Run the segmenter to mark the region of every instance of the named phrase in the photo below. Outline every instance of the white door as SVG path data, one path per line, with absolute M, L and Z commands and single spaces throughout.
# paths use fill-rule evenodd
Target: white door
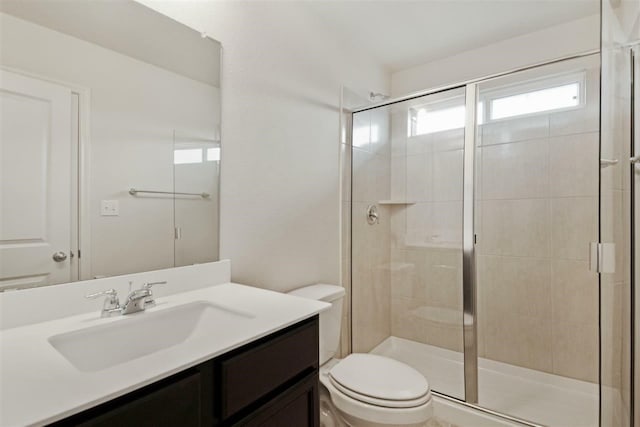
M 39 286 L 70 281 L 71 208 L 71 90 L 65 87 L 0 69 L 0 289 Z

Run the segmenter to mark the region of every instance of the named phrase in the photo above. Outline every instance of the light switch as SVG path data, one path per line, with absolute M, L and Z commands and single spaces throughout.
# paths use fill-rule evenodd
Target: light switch
M 102 200 L 101 205 L 100 212 L 101 216 L 119 216 L 119 204 L 118 200 Z

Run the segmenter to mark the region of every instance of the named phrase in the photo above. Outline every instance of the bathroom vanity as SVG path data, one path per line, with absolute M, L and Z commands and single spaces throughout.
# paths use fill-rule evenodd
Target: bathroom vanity
M 217 262 L 55 286 L 0 294 L 0 376 L 3 382 L 0 397 L 0 426 L 82 425 L 87 426 L 178 426 L 279 425 L 316 426 L 318 422 L 318 314 L 328 308 L 329 304 L 230 282 L 230 265 L 228 261 Z M 140 284 L 166 279 L 167 285 L 157 286 L 156 305 L 138 313 L 101 318 L 101 301 L 85 299 L 83 295 L 112 288 L 125 295 L 128 280 Z
M 207 426 L 230 425 L 263 426 L 317 426 L 319 418 L 318 403 L 318 317 L 315 316 L 213 359 L 190 368 L 131 393 L 53 424 L 57 426 L 172 426 Z

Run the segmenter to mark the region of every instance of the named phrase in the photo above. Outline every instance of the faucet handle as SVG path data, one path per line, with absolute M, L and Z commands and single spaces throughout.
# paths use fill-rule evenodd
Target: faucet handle
M 154 286 L 157 285 L 163 284 L 167 284 L 167 281 L 159 281 L 157 282 L 149 282 L 144 284 L 143 287 L 145 289 L 149 289 Z
M 117 299 L 117 292 L 114 288 L 94 293 L 86 295 L 85 294 L 85 298 L 92 299 L 99 298 L 97 297 L 105 296 L 110 297 L 110 300 Z
M 150 308 L 155 306 L 156 305 L 151 288 L 156 285 L 164 284 L 168 283 L 165 281 L 159 281 L 157 282 L 153 282 L 145 283 L 142 288 L 143 289 L 148 291 L 148 295 L 145 299 L 145 307 L 146 307 Z
M 95 299 L 103 296 L 107 297 L 104 302 L 102 313 L 102 317 L 107 317 L 113 313 L 117 313 L 120 309 L 120 304 L 117 292 L 114 288 L 110 289 L 91 294 L 86 295 L 85 298 L 91 299 Z

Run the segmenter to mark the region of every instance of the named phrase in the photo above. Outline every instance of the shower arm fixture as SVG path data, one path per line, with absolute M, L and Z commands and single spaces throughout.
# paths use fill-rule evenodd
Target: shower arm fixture
M 389 99 L 390 97 L 389 95 L 381 94 L 383 93 L 374 92 L 370 91 L 372 92 L 369 92 L 369 98 L 371 102 L 378 101 L 383 101 Z

